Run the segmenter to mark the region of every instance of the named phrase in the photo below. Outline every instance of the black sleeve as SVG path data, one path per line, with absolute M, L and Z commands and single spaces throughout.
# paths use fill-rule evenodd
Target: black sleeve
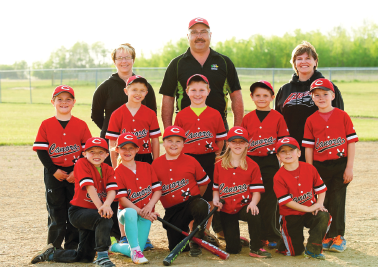
M 279 112 L 281 115 L 282 113 L 282 111 L 280 106 L 279 103 L 282 93 L 282 86 L 278 91 L 278 92 L 275 98 L 275 110 Z
M 53 175 L 58 169 L 54 163 L 52 161 L 47 151 L 45 150 L 37 150 L 37 154 L 40 160 L 44 167 L 48 170 L 51 175 Z
M 106 94 L 107 88 L 106 84 L 102 83 L 95 91 L 93 97 L 91 113 L 91 117 L 93 122 L 101 129 L 102 129 L 104 121 L 104 116 L 105 106 L 107 98 Z
M 332 106 L 335 107 L 340 108 L 338 109 L 344 110 L 344 104 L 342 96 L 340 91 L 336 85 L 334 84 L 333 84 L 335 92 L 335 98 L 332 102 Z
M 154 90 L 152 86 L 148 83 L 148 92 L 145 99 L 145 105 L 149 108 L 156 112 L 157 114 L 157 109 L 156 98 Z
M 178 81 L 177 80 L 177 64 L 176 59 L 172 60 L 168 66 L 166 71 L 164 77 L 162 84 L 160 88 L 159 93 L 163 95 L 174 97 L 177 86 Z
M 227 81 L 230 88 L 230 91 L 233 92 L 239 90 L 241 90 L 240 82 L 238 77 L 236 69 L 232 61 L 227 57 L 225 57 L 227 64 Z

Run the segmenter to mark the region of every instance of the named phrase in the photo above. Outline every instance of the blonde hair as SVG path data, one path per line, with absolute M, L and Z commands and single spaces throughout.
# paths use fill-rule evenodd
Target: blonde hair
M 306 41 L 302 41 L 302 43 L 295 47 L 295 48 L 292 53 L 292 56 L 290 62 L 291 63 L 293 68 L 297 75 L 298 75 L 298 70 L 296 69 L 295 62 L 297 57 L 306 53 L 310 56 L 314 58 L 314 60 L 317 60 L 319 60 L 318 59 L 318 55 L 314 46 L 310 43 Z M 316 70 L 317 69 L 318 61 L 317 62 L 316 66 L 315 64 L 314 70 Z
M 216 161 L 217 161 L 221 160 L 222 164 L 221 162 L 222 169 L 223 168 L 227 170 L 229 168 L 234 168 L 231 163 L 231 150 L 228 146 L 224 154 L 216 157 Z M 247 155 L 248 147 L 246 147 L 242 154 L 241 160 L 240 161 L 240 165 L 239 165 L 242 170 L 247 170 L 248 168 L 247 160 L 246 159 Z
M 129 43 L 125 43 L 120 45 L 112 51 L 111 56 L 112 59 L 115 64 L 116 51 L 128 52 L 131 56 L 134 61 L 136 56 L 135 50 Z

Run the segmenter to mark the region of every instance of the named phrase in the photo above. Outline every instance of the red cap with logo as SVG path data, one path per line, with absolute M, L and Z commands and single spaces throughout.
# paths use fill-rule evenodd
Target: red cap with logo
M 186 86 L 187 88 L 189 84 L 192 80 L 197 81 L 202 81 L 206 83 L 207 84 L 209 84 L 209 82 L 207 78 L 203 75 L 199 74 L 196 74 L 192 75 L 192 76 L 188 78 Z
M 120 135 L 117 140 L 117 145 L 118 147 L 122 147 L 127 144 L 131 143 L 139 147 L 139 142 L 137 138 L 133 133 L 127 132 Z
M 102 138 L 98 137 L 92 137 L 87 140 L 85 144 L 84 151 L 86 151 L 91 148 L 95 147 L 99 147 L 105 149 L 107 152 L 108 150 L 108 144 L 106 140 Z
M 247 142 L 248 142 L 248 133 L 246 129 L 242 127 L 238 126 L 233 126 L 229 131 L 227 135 L 227 141 L 229 142 L 235 139 L 242 139 Z
M 131 84 L 136 81 L 141 82 L 145 84 L 147 87 L 148 83 L 147 80 L 143 77 L 139 75 L 134 75 L 136 76 L 132 76 L 129 78 L 128 79 L 126 83 L 126 87 L 127 86 Z
M 300 149 L 300 147 L 298 143 L 295 138 L 289 137 L 284 137 L 278 141 L 276 145 L 276 149 L 277 153 L 279 152 L 280 148 L 284 146 L 288 146 L 295 149 L 296 148 Z
M 203 18 L 198 17 L 194 19 L 193 19 L 189 22 L 189 26 L 188 29 L 189 29 L 196 24 L 200 23 L 205 25 L 210 28 L 209 24 L 207 20 Z
M 164 131 L 163 140 L 169 137 L 175 136 L 180 137 L 181 137 L 185 140 L 186 139 L 185 132 L 181 127 L 177 126 L 168 126 Z
M 75 98 L 74 91 L 70 86 L 65 85 L 61 85 L 57 87 L 56 87 L 54 91 L 53 92 L 52 97 L 55 97 L 61 93 L 66 92 L 71 94 L 73 98 Z
M 256 87 L 260 87 L 265 88 L 272 91 L 274 96 L 274 91 L 273 86 L 269 82 L 264 80 L 260 80 L 260 81 L 253 83 L 250 87 L 250 92 L 253 93 L 253 92 Z
M 312 83 L 310 88 L 310 92 L 316 89 L 320 89 L 328 91 L 331 91 L 335 93 L 334 87 L 332 83 L 332 82 L 327 79 L 323 78 L 319 78 Z

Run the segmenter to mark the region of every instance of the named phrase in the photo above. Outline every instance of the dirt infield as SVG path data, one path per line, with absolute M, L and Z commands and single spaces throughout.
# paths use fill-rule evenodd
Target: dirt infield
M 227 261 L 223 261 L 203 249 L 203 255 L 197 258 L 190 258 L 187 252 L 177 258 L 173 265 L 182 266 L 231 266 L 236 267 L 248 265 L 263 266 L 378 266 L 378 195 L 376 191 L 378 182 L 378 142 L 358 142 L 354 172 L 354 180 L 348 188 L 346 221 L 347 227 L 346 239 L 348 249 L 343 253 L 337 253 L 325 252 L 326 261 L 306 259 L 302 256 L 292 257 L 286 257 L 276 253 L 272 249 L 273 258 L 262 260 L 249 257 L 247 247 L 238 255 L 232 255 Z M 41 164 L 30 146 L 16 147 L 6 146 L 0 148 L 1 155 L 0 170 L 1 197 L 0 242 L 0 266 L 34 266 L 29 264 L 31 257 L 45 245 L 47 233 L 47 214 L 44 193 L 43 173 Z M 163 266 L 162 261 L 168 253 L 165 230 L 161 226 L 161 222 L 154 222 L 151 229 L 150 237 L 155 247 L 154 251 L 149 251 L 144 254 L 150 260 L 150 266 Z M 112 253 L 111 258 L 118 266 L 134 265 L 129 258 Z M 66 264 L 54 263 L 53 266 L 61 267 L 66 266 L 95 266 L 91 264 Z M 242 234 L 248 237 L 246 224 L 242 224 Z M 158 204 L 157 209 L 163 215 L 162 205 Z M 51 266 L 52 263 L 35 265 L 37 266 Z

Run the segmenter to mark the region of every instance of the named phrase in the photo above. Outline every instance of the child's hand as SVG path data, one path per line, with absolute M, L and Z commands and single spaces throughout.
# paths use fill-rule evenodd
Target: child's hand
M 157 216 L 161 217 L 159 216 L 161 215 L 156 212 L 151 212 L 149 216 L 149 220 L 152 222 L 156 220 L 157 220 Z
M 60 169 L 58 169 L 53 175 L 57 180 L 62 181 L 67 179 L 68 177 L 68 176 L 67 172 L 64 171 Z
M 350 183 L 353 179 L 353 168 L 347 167 L 346 168 L 343 175 L 344 183 L 345 184 Z
M 218 212 L 222 209 L 223 205 L 219 200 L 219 198 L 214 198 L 213 201 L 213 205 L 219 208 L 218 209 L 217 212 L 218 210 Z
M 74 172 L 72 171 L 68 176 L 66 180 L 68 181 L 66 182 L 73 183 L 75 182 Z
M 257 215 L 259 214 L 259 210 L 257 206 L 253 203 L 251 202 L 247 207 L 246 213 L 247 211 L 247 214 L 250 209 L 252 215 Z
M 154 207 L 148 204 L 142 209 L 141 208 L 140 215 L 140 216 L 144 217 L 150 215 L 152 211 L 153 208 Z
M 98 210 L 98 212 L 101 216 L 102 217 L 110 219 L 113 215 L 113 212 L 110 206 L 108 205 L 102 205 Z

